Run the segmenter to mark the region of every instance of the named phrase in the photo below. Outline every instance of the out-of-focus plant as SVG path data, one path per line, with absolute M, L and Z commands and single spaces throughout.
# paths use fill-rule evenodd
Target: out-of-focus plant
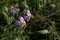
M 3 40 L 60 40 L 59 36 L 60 38 L 60 31 L 59 33 L 60 27 L 59 28 L 60 24 L 60 0 L 0 0 L 0 39 Z

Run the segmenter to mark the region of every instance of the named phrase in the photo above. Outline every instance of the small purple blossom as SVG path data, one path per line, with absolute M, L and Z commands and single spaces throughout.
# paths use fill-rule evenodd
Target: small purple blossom
M 12 10 L 10 11 L 12 15 L 15 15 L 16 11 L 14 9 L 10 9 Z
M 26 24 L 26 22 L 25 22 L 23 17 L 19 17 L 19 21 L 16 21 L 15 24 L 21 28 L 23 28 Z
M 16 21 L 15 24 L 21 28 L 23 28 L 24 27 L 20 21 Z
M 30 10 L 26 10 L 25 14 L 28 16 L 31 16 Z
M 26 10 L 25 14 L 27 15 L 24 16 L 24 20 L 27 22 L 29 22 L 31 17 L 31 13 L 30 10 Z
M 15 15 L 15 13 L 17 13 L 21 10 L 18 8 L 18 4 L 15 4 L 11 10 L 10 9 L 11 14 Z
M 30 20 L 30 17 L 28 16 L 24 16 L 24 20 L 27 22 L 31 21 Z

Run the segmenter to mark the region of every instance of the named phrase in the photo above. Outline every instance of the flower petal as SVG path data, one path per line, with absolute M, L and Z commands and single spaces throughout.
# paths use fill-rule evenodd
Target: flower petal
M 24 18 L 23 17 L 19 17 L 19 19 L 21 23 L 24 22 Z
M 31 16 L 30 10 L 26 10 L 26 13 L 24 13 L 28 16 Z
M 21 26 L 21 22 L 20 21 L 16 21 L 15 24 L 19 26 L 20 24 Z
M 12 10 L 10 11 L 12 15 L 15 15 L 16 11 L 14 9 L 10 9 Z
M 24 20 L 27 22 L 31 21 L 30 20 L 30 17 L 28 16 L 24 16 Z

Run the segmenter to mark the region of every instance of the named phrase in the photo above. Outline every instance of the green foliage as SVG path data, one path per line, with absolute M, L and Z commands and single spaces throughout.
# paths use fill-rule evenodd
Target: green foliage
M 0 0 L 0 40 L 60 40 L 60 30 L 59 32 L 60 28 L 60 0 Z M 10 5 L 13 5 L 17 3 L 19 6 L 20 10 L 19 15 L 22 16 L 24 15 L 24 11 L 27 9 L 28 9 L 32 12 L 30 13 L 33 14 L 35 18 L 30 20 L 30 21 L 31 22 L 27 23 L 27 27 L 25 28 L 20 29 L 19 27 L 15 25 L 15 21 L 18 19 L 10 14 L 10 8 L 11 10 Z
M 4 16 L 4 20 L 8 23 L 6 24 L 10 25 L 10 19 L 8 15 L 4 12 L 2 13 Z

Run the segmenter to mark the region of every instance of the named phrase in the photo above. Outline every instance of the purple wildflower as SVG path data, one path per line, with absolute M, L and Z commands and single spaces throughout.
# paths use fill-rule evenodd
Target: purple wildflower
M 15 24 L 21 28 L 25 27 L 26 23 L 27 22 L 25 22 L 23 17 L 19 17 L 19 21 L 15 21 L 17 22 Z
M 20 21 L 16 21 L 16 23 L 15 24 L 21 28 L 23 28 L 24 27 Z
M 30 17 L 28 16 L 24 16 L 25 21 L 28 22 L 30 21 Z
M 16 11 L 14 9 L 10 9 L 12 10 L 10 11 L 12 15 L 15 15 Z
M 15 13 L 17 13 L 21 10 L 19 9 L 17 4 L 15 4 L 13 8 L 12 8 L 10 12 L 11 12 L 11 14 L 15 15 Z
M 27 15 L 24 16 L 24 20 L 27 22 L 29 22 L 31 17 L 31 15 L 30 10 L 26 10 L 25 14 Z

